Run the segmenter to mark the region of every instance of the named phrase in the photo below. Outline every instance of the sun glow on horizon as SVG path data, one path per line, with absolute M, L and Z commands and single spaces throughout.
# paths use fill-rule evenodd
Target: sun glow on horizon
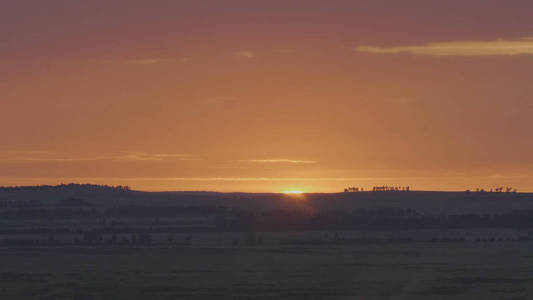
M 300 195 L 305 193 L 305 192 L 301 190 L 288 190 L 286 191 L 282 191 L 283 194 Z

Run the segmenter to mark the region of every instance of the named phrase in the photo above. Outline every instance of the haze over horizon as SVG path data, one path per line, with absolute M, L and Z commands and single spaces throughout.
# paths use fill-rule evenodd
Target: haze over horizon
M 130 186 L 138 190 L 205 190 L 227 192 L 278 192 L 282 191 L 339 192 L 348 185 L 369 188 L 376 185 L 408 185 L 418 190 L 457 190 L 511 186 L 522 192 L 533 191 L 533 84 L 533 2 L 484 0 L 456 1 L 279 1 L 125 1 L 9 0 L 0 2 L 0 186 L 52 184 L 75 182 Z

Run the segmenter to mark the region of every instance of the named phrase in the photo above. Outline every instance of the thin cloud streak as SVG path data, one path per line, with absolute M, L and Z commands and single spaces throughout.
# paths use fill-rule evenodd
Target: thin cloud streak
M 528 37 L 518 40 L 504 40 L 482 41 L 456 41 L 429 43 L 421 45 L 414 45 L 391 47 L 382 47 L 362 45 L 355 48 L 355 52 L 360 52 L 380 54 L 393 54 L 404 53 L 416 55 L 441 56 L 494 56 L 529 55 L 533 55 L 533 39 Z
M 150 65 L 164 63 L 173 63 L 178 61 L 178 60 L 179 59 L 171 58 L 143 58 L 141 59 L 137 59 L 129 60 L 125 61 L 126 64 L 137 65 Z M 183 58 L 179 60 L 179 61 L 184 62 L 188 61 L 188 59 Z
M 301 164 L 313 164 L 317 163 L 316 161 L 306 160 L 302 160 L 284 159 L 256 159 L 252 160 L 238 160 L 241 162 L 261 163 L 282 163 Z
M 237 57 L 251 59 L 256 57 L 254 56 L 256 56 L 254 52 L 249 50 L 243 50 L 235 52 L 235 56 Z
M 12 162 L 16 163 L 23 162 L 72 162 L 91 161 L 106 160 L 105 158 L 101 158 L 95 157 L 93 158 L 0 158 L 0 162 Z
M 123 152 L 123 155 L 113 157 L 114 159 L 121 160 L 144 161 L 151 161 L 174 160 L 186 160 L 199 159 L 187 154 L 170 154 L 166 153 L 150 154 L 142 152 Z
M 0 163 L 17 163 L 56 162 L 72 162 L 95 161 L 165 161 L 188 160 L 197 160 L 200 158 L 187 154 L 163 153 L 150 154 L 142 152 L 126 151 L 115 154 L 111 154 L 96 156 L 82 156 L 74 157 L 63 153 L 35 150 L 28 151 L 10 151 L 0 152 Z
M 429 178 L 427 177 L 309 177 L 231 177 L 50 177 L 52 178 L 44 177 L 17 177 L 19 178 L 9 177 L 10 180 L 35 180 L 52 179 L 60 181 L 78 181 L 82 180 L 87 181 L 96 180 L 94 181 L 105 180 L 138 181 L 208 181 L 215 182 L 213 181 L 234 182 L 274 182 L 278 181 L 309 182 L 332 181 L 366 181 L 385 180 L 412 179 Z M 0 179 L 4 179 L 2 176 Z

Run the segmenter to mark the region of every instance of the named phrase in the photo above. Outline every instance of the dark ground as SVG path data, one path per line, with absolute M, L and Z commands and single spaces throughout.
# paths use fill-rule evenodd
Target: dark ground
M 533 243 L 503 243 L 455 243 L 394 245 L 308 246 L 274 246 L 227 248 L 204 247 L 144 248 L 70 247 L 66 248 L 0 249 L 0 293 L 3 299 L 530 299 L 533 295 Z
M 197 192 L 146 193 L 106 187 L 69 185 L 65 186 L 10 189 L 0 189 L 0 299 L 292 299 L 533 299 L 533 194 L 507 193 L 370 192 L 360 193 L 312 194 L 296 197 L 278 194 L 228 194 Z

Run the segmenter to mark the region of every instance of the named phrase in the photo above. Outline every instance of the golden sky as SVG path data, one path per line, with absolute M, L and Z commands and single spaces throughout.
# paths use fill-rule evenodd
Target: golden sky
M 255 1 L 239 0 L 217 1 L 125 1 L 9 0 L 0 2 L 0 185 L 54 184 L 64 182 L 82 182 L 129 185 L 142 190 L 200 190 L 266 192 L 301 190 L 309 192 L 337 192 L 346 186 L 409 185 L 416 189 L 457 190 L 480 187 L 513 186 L 522 191 L 533 191 L 533 1 L 376 1 Z

